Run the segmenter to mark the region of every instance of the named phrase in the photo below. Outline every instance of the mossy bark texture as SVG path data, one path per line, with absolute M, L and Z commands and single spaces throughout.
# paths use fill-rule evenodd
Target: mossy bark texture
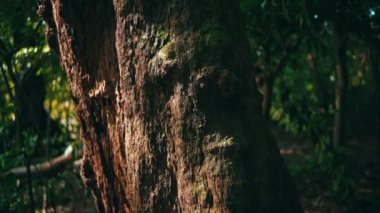
M 48 24 L 48 29 L 56 34 L 61 63 L 69 79 L 71 91 L 77 107 L 85 148 L 82 175 L 86 185 L 94 192 L 99 212 L 302 212 L 295 188 L 271 135 L 262 117 L 254 80 L 244 27 L 239 11 L 239 2 L 230 0 L 176 0 L 116 0 L 112 1 L 90 0 L 40 0 L 40 12 Z

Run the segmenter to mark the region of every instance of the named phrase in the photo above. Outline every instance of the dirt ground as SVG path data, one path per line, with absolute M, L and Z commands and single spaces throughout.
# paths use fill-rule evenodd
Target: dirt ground
M 280 147 L 280 151 L 285 159 L 297 185 L 304 208 L 306 213 L 339 213 L 343 212 L 352 213 L 380 213 L 380 156 L 375 139 L 370 137 L 363 137 L 348 140 L 346 146 L 345 167 L 345 171 L 342 182 L 343 182 L 340 192 L 333 192 L 329 178 L 321 169 L 315 159 L 315 153 L 314 145 L 300 136 L 291 136 L 277 129 L 273 131 Z

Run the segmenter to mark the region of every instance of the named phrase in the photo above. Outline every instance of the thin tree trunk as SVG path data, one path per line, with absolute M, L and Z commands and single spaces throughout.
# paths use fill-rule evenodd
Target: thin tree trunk
M 335 111 L 333 131 L 333 143 L 336 145 L 344 145 L 345 141 L 344 137 L 345 137 L 344 125 L 346 106 L 346 98 L 348 79 L 348 74 L 346 58 L 346 50 L 347 34 L 341 31 L 338 26 L 334 25 L 335 48 L 336 60 L 336 71 L 335 94 Z
M 379 41 L 375 39 L 373 39 L 370 45 L 370 54 L 371 58 L 370 60 L 372 73 L 375 85 L 375 128 L 378 152 L 380 155 L 380 78 L 379 59 L 380 61 L 379 52 L 379 47 L 380 49 Z
M 272 106 L 273 92 L 274 82 L 275 78 L 274 76 L 270 76 L 270 77 L 266 79 L 262 92 L 263 92 L 263 98 L 262 105 L 263 113 L 265 120 L 269 121 L 270 119 L 270 111 Z
M 326 113 L 328 105 L 327 103 L 325 89 L 321 76 L 321 70 L 319 69 L 318 62 L 318 58 L 317 58 L 313 55 L 310 52 L 308 55 L 308 59 L 310 67 L 311 73 L 313 77 L 314 84 L 315 90 L 314 90 L 318 100 L 318 103 L 320 107 L 320 113 L 322 114 Z
M 97 207 L 100 212 L 293 212 L 302 212 L 292 181 L 276 146 L 275 142 L 262 117 L 253 75 L 244 27 L 239 12 L 239 1 L 186 0 L 178 1 L 133 1 L 119 0 L 111 1 L 77 0 L 68 1 L 52 0 L 52 11 L 48 1 L 41 0 L 40 14 L 57 34 L 61 63 L 67 74 L 79 117 L 85 150 L 82 169 L 82 175 L 86 185 L 92 189 L 97 200 Z

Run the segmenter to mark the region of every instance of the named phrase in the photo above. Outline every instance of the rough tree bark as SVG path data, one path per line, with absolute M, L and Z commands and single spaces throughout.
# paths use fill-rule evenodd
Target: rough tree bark
M 72 94 L 76 104 L 84 142 L 84 156 L 82 174 L 86 185 L 93 190 L 99 212 L 302 212 L 294 185 L 280 156 L 274 140 L 262 117 L 253 77 L 247 41 L 239 11 L 239 1 L 198 0 L 164 1 L 155 0 L 139 1 L 116 0 L 112 1 L 76 0 L 40 0 L 40 13 L 47 23 L 49 31 L 57 33 L 61 63 L 68 77 Z
M 333 143 L 336 145 L 344 145 L 345 142 L 344 139 L 345 136 L 344 125 L 346 106 L 346 100 L 348 81 L 348 71 L 346 59 L 346 51 L 347 35 L 340 27 L 337 23 L 333 23 L 334 31 L 335 44 L 336 64 L 336 71 L 335 94 L 335 110 L 333 132 Z

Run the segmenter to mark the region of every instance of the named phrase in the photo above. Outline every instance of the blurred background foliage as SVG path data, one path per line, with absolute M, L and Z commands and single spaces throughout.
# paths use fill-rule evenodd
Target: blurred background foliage
M 278 139 L 281 150 L 298 185 L 304 205 L 309 212 L 380 212 L 380 195 L 379 191 L 380 175 L 378 164 L 380 155 L 380 77 L 379 63 L 380 17 L 380 2 L 373 0 L 302 0 L 298 1 L 276 0 L 265 0 L 259 1 L 243 0 L 241 6 L 245 18 L 255 66 L 256 81 L 263 98 L 263 112 Z
M 380 50 L 380 2 L 375 0 L 241 0 L 241 8 L 245 19 L 256 80 L 262 99 L 263 114 L 278 140 L 281 151 L 298 186 L 303 203 L 308 212 L 380 212 L 380 72 L 379 68 Z M 30 171 L 33 166 L 55 158 L 72 149 L 72 161 L 80 157 L 81 146 L 78 123 L 75 117 L 75 111 L 64 72 L 60 68 L 57 54 L 49 48 L 45 41 L 44 34 L 45 25 L 37 15 L 37 3 L 31 0 L 1 0 L 0 5 L 0 157 L 0 212 L 23 212 L 29 209 L 41 211 L 80 211 L 76 205 L 84 206 L 88 199 L 87 193 L 83 188 L 75 164 L 69 163 L 63 167 L 40 175 Z M 9 172 L 16 167 L 28 168 L 22 178 Z
M 23 212 L 31 208 L 36 209 L 42 209 L 43 205 L 48 206 L 53 206 L 68 199 L 73 199 L 76 195 L 84 194 L 81 181 L 76 173 L 66 171 L 40 176 L 35 176 L 29 173 L 25 178 L 17 178 L 6 173 L 12 168 L 30 166 L 51 159 L 63 153 L 67 146 L 80 147 L 81 143 L 78 136 L 78 124 L 75 117 L 74 106 L 71 99 L 65 75 L 60 69 L 57 54 L 51 51 L 47 45 L 44 37 L 45 25 L 37 15 L 37 1 L 25 0 L 1 0 L 0 5 L 0 69 L 1 73 L 0 82 L 0 173 L 1 177 L 0 186 L 0 212 Z

